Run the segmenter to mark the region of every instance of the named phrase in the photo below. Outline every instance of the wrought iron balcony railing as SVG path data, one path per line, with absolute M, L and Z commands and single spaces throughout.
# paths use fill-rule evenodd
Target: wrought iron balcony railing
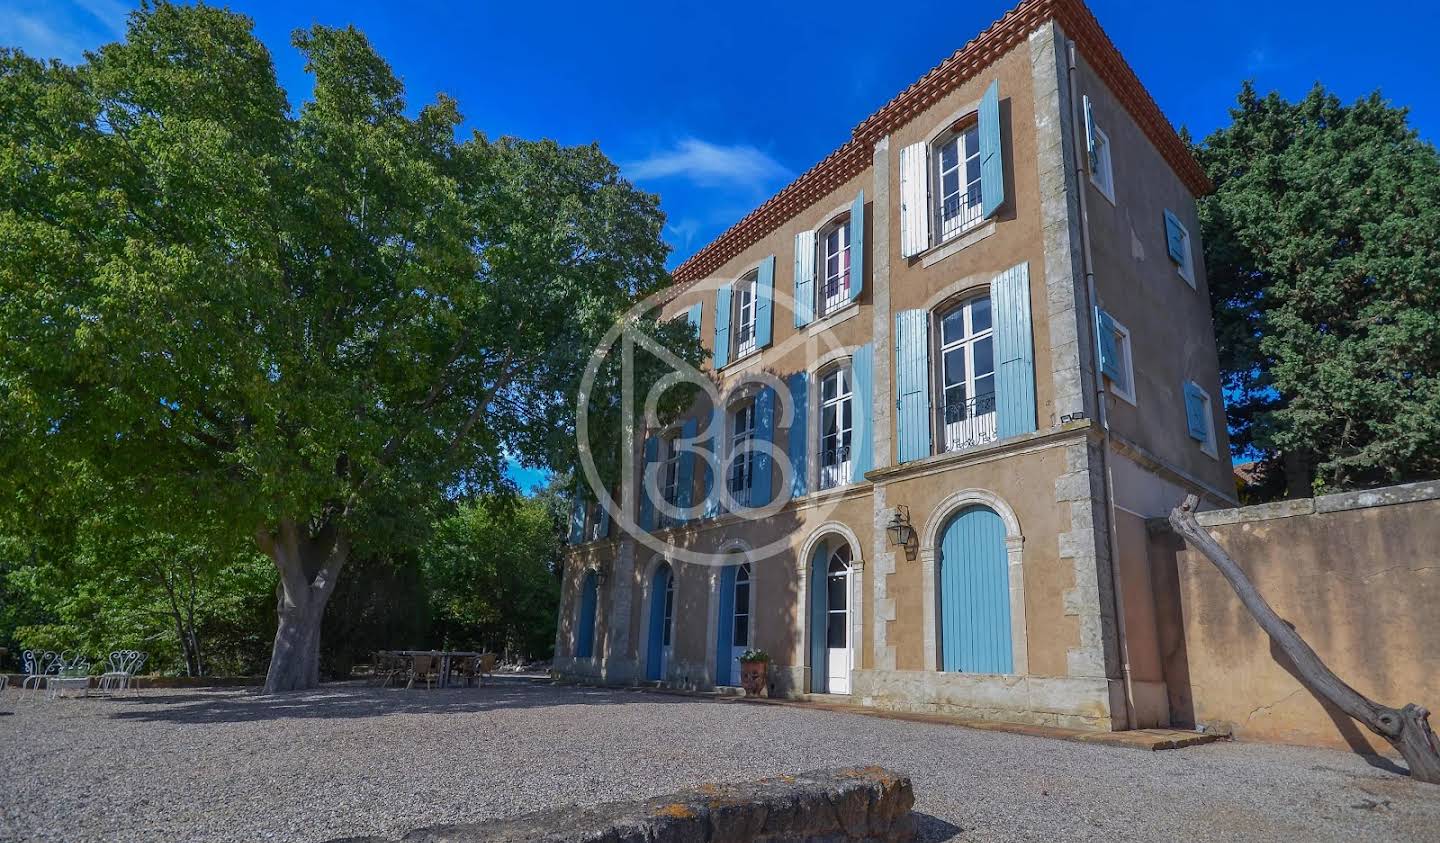
M 995 395 L 991 393 L 961 401 L 944 404 L 939 408 L 937 422 L 937 450 L 943 453 L 963 450 L 988 444 L 997 440 L 996 410 Z

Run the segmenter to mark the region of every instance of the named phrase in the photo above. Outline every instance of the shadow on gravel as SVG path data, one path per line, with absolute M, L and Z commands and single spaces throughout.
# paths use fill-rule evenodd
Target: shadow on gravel
M 265 696 L 252 691 L 198 693 L 191 691 L 172 693 L 149 693 L 136 697 L 114 697 L 103 701 L 117 708 L 106 715 L 113 719 L 143 722 L 194 723 L 247 722 L 294 718 L 351 719 L 392 715 L 435 713 L 453 714 L 577 705 L 608 705 L 697 703 L 695 698 L 625 689 L 556 686 L 524 680 L 498 679 L 486 685 L 472 688 L 430 689 L 379 688 L 350 684 L 324 685 L 315 690 Z
M 921 843 L 938 843 L 958 839 L 963 829 L 937 817 L 919 812 L 912 812 L 915 822 L 915 840 Z

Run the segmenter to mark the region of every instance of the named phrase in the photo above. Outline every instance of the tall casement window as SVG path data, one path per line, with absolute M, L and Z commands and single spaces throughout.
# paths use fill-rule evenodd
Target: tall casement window
M 739 566 L 735 579 L 734 590 L 733 635 L 732 647 L 744 649 L 750 647 L 751 619 L 751 569 L 748 562 Z
M 735 308 L 736 354 L 737 358 L 753 353 L 757 347 L 757 289 L 758 273 L 751 273 L 735 284 Z
M 998 79 L 985 88 L 977 110 L 946 126 L 938 136 L 902 147 L 899 153 L 901 254 L 909 259 L 968 230 L 993 215 L 1005 202 L 1006 192 L 1003 161 Z
M 942 241 L 967 229 L 981 220 L 982 194 L 978 121 L 970 119 L 960 123 L 938 141 L 932 156 L 936 169 L 934 179 L 936 200 L 937 228 Z
M 941 363 L 939 374 L 938 424 L 940 444 L 943 451 L 955 451 L 995 441 L 997 437 L 996 420 L 995 369 L 991 301 L 988 295 L 969 299 L 940 314 L 938 336 Z
M 751 440 L 756 436 L 756 405 L 752 399 L 736 406 L 731 413 L 730 464 L 727 488 L 738 506 L 749 506 L 754 478 L 756 452 L 751 449 Z
M 822 276 L 817 310 L 820 316 L 828 315 L 850 301 L 851 267 L 851 228 L 848 215 L 835 221 L 821 231 L 820 241 Z
M 821 378 L 820 407 L 820 467 L 819 488 L 826 489 L 849 483 L 851 478 L 851 449 L 853 425 L 853 382 L 849 365 L 835 368 Z
M 675 600 L 674 577 L 673 570 L 667 567 L 664 582 L 661 647 L 671 648 L 673 635 Z
M 663 501 L 673 506 L 678 503 L 678 488 L 680 453 L 674 436 L 661 438 L 662 461 L 659 470 L 658 477 Z M 660 527 L 673 526 L 678 521 L 661 510 L 659 516 Z

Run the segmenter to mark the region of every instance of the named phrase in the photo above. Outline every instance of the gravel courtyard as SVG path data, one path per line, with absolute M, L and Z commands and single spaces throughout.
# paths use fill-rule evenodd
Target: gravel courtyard
M 485 688 L 432 691 L 333 685 L 314 693 L 262 699 L 246 691 L 155 690 L 134 698 L 17 702 L 13 689 L 0 698 L 0 838 L 8 840 L 223 841 L 312 840 L 528 812 L 548 805 L 657 795 L 688 785 L 859 763 L 878 763 L 912 775 L 925 840 L 1099 839 L 1292 840 L 1440 840 L 1440 788 L 1415 784 L 1346 753 L 1256 745 L 1222 744 L 1156 753 L 852 715 L 635 692 L 563 688 L 504 678 Z

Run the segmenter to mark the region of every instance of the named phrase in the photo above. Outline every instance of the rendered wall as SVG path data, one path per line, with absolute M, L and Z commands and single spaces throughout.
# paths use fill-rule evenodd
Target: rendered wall
M 1291 624 L 1340 678 L 1371 699 L 1396 707 L 1410 701 L 1433 709 L 1440 705 L 1440 627 L 1435 622 L 1440 601 L 1440 483 L 1427 483 L 1204 513 L 1198 519 L 1244 569 L 1277 612 Z M 1151 531 L 1150 552 L 1165 676 L 1175 725 L 1230 723 L 1236 739 L 1326 746 L 1361 751 L 1390 750 L 1387 744 L 1344 715 L 1322 704 L 1296 680 L 1287 661 L 1273 646 L 1211 563 L 1158 523 Z

